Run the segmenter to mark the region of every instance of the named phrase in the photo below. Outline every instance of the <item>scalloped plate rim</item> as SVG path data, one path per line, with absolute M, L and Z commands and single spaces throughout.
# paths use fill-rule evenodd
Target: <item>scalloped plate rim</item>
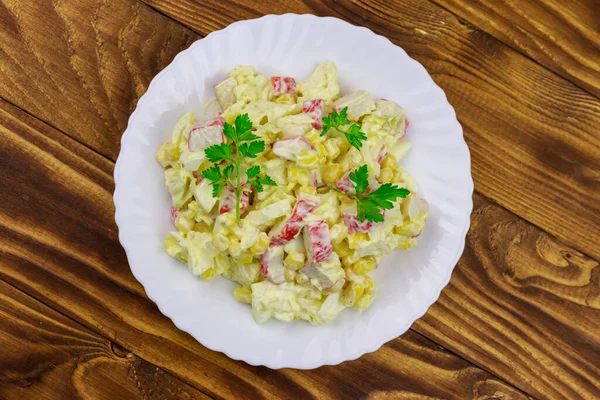
M 147 296 L 156 304 L 161 313 L 170 319 L 177 328 L 191 335 L 204 346 L 214 351 L 222 352 L 231 359 L 243 361 L 253 366 L 266 366 L 273 369 L 282 368 L 311 369 L 326 365 L 336 365 L 345 361 L 355 360 L 364 354 L 376 351 L 384 344 L 408 331 L 413 323 L 424 315 L 427 311 L 438 299 L 442 290 L 449 282 L 453 271 L 464 250 L 467 232 L 470 224 L 469 217 L 473 209 L 472 196 L 474 188 L 470 170 L 470 153 L 464 139 L 462 127 L 456 118 L 456 114 L 442 89 L 432 80 L 433 90 L 439 90 L 443 95 L 444 106 L 449 107 L 452 111 L 452 115 L 460 133 L 461 143 L 464 147 L 466 157 L 465 164 L 468 169 L 468 189 L 465 193 L 465 207 L 461 209 L 464 215 L 464 224 L 460 229 L 461 233 L 460 248 L 457 248 L 449 268 L 440 285 L 421 311 L 410 317 L 412 321 L 399 327 L 393 332 L 382 337 L 370 345 L 357 348 L 351 354 L 347 353 L 335 358 L 323 359 L 310 363 L 283 361 L 275 362 L 259 357 L 249 357 L 243 354 L 238 354 L 228 351 L 224 346 L 213 343 L 205 343 L 198 334 L 187 329 L 177 320 L 177 316 L 172 316 L 165 312 L 165 306 L 158 293 L 149 293 L 144 285 L 145 277 L 136 269 L 129 266 L 134 276 L 145 288 Z M 238 26 L 248 23 L 257 23 L 275 18 L 313 18 L 346 25 L 348 28 L 364 30 L 368 34 L 386 41 L 388 46 L 392 46 L 403 53 L 405 57 L 427 72 L 425 68 L 417 61 L 408 56 L 402 48 L 392 43 L 387 37 L 376 34 L 368 28 L 355 25 L 334 17 L 318 17 L 311 14 L 299 14 L 288 13 L 280 15 L 269 14 L 255 19 L 237 21 L 220 30 L 211 32 L 205 37 L 197 40 L 186 49 L 177 54 L 170 64 L 155 76 L 152 80 L 143 96 L 139 99 L 136 108 L 129 118 L 127 127 L 121 138 L 121 149 L 115 165 L 114 173 L 115 187 L 113 198 L 115 205 L 115 220 L 119 230 L 119 239 L 129 261 L 131 257 L 131 247 L 123 233 L 126 223 L 122 217 L 123 207 L 119 208 L 120 189 L 119 184 L 123 159 L 131 127 L 135 124 L 139 111 L 149 99 L 156 83 L 174 67 L 182 56 L 209 41 L 215 36 L 227 34 L 231 30 Z

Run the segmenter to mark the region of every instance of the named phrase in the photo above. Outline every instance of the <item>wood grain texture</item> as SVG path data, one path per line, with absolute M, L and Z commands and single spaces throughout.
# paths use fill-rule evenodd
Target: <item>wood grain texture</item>
M 28 111 L 107 157 L 115 159 L 118 153 L 120 136 L 126 127 L 129 116 L 135 107 L 137 100 L 145 91 L 151 79 L 172 60 L 175 55 L 195 40 L 198 36 L 139 2 L 128 0 L 98 0 L 88 1 L 66 0 L 41 0 L 37 1 L 1 0 L 0 5 L 0 66 L 0 96 Z
M 570 248 L 509 212 L 475 196 L 475 208 L 467 241 L 467 246 L 449 285 L 445 288 L 442 295 L 425 316 L 413 325 L 414 329 L 470 360 L 485 360 L 486 368 L 538 398 L 575 399 L 600 399 L 600 268 L 597 262 Z
M 431 0 L 465 20 L 531 57 L 541 64 L 600 98 L 600 3 L 596 0 L 531 0 L 525 1 L 499 0 L 477 0 L 473 1 L 455 0 Z
M 388 395 L 398 398 L 438 398 L 451 399 L 480 398 L 500 394 L 508 399 L 525 399 L 526 395 L 497 378 L 438 346 L 428 339 L 412 331 L 386 345 L 378 351 L 335 367 L 324 367 L 311 371 L 287 370 L 275 371 L 262 367 L 253 367 L 208 350 L 173 325 L 144 294 L 143 290 L 130 273 L 123 251 L 119 247 L 112 217 L 114 211 L 110 195 L 110 162 L 56 131 L 4 102 L 0 102 L 0 181 L 14 187 L 20 184 L 23 189 L 10 192 L 0 198 L 0 278 L 60 312 L 79 321 L 89 329 L 128 349 L 149 362 L 161 367 L 212 397 L 235 398 L 381 398 Z
M 4 400 L 43 399 L 104 399 L 108 400 L 141 398 L 154 400 L 175 399 L 209 399 L 207 396 L 149 363 L 42 304 L 0 280 L 0 390 L 0 398 Z
M 409 55 L 422 63 L 435 80 L 445 91 L 463 126 L 472 157 L 472 170 L 476 190 L 529 221 L 556 236 L 569 245 L 600 260 L 600 213 L 595 205 L 600 197 L 600 101 L 563 78 L 559 77 L 481 30 L 462 23 L 450 13 L 428 1 L 416 0 L 397 1 L 389 0 L 338 1 L 288 0 L 286 11 L 336 16 L 358 25 L 363 25 L 388 38 L 405 49 Z M 203 35 L 226 26 L 238 19 L 251 18 L 270 13 L 281 13 L 281 8 L 276 4 L 256 0 L 223 2 L 212 0 L 144 0 L 150 5 L 178 20 Z

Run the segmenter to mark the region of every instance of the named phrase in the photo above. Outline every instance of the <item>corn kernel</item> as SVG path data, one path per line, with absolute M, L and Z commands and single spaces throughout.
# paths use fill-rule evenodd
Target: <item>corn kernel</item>
M 216 234 L 218 235 L 213 235 L 213 243 L 218 250 L 222 251 L 226 251 L 230 244 L 229 240 L 225 235 L 221 234 Z
M 403 250 L 408 250 L 413 247 L 414 240 L 409 240 L 411 241 L 408 241 L 400 243 L 399 244 L 397 248 Z
M 342 264 L 349 267 L 350 266 L 356 262 L 358 261 L 359 257 L 358 258 L 353 250 L 350 250 L 346 256 L 342 257 Z
M 347 241 L 343 240 L 337 243 L 333 242 L 333 250 L 339 255 L 337 256 L 343 257 L 347 256 L 350 252 L 350 250 Z
M 313 129 L 312 129 L 303 136 L 309 141 L 314 144 L 321 142 L 321 139 L 320 134 L 317 130 Z
M 285 258 L 283 262 L 284 266 L 292 270 L 296 270 L 302 267 L 304 263 L 305 259 L 305 255 L 302 253 L 297 252 L 293 252 L 288 254 Z
M 267 150 L 261 155 L 267 160 L 272 160 L 278 158 L 278 156 L 273 153 L 272 150 Z
M 240 244 L 239 241 L 231 241 L 230 239 L 229 251 L 231 255 L 231 256 L 236 257 L 240 256 L 242 249 Z
M 377 179 L 379 183 L 384 183 L 391 182 L 393 178 L 393 172 L 388 168 L 382 168 L 379 175 Z
M 302 171 L 301 172 L 298 177 L 297 183 L 298 183 L 303 186 L 308 186 L 309 182 L 309 170 L 306 169 Z
M 304 186 L 299 188 L 298 193 L 296 197 L 298 198 L 300 194 L 318 195 L 317 190 L 315 187 L 311 186 Z
M 400 170 L 396 169 L 393 173 L 393 178 L 392 182 L 397 183 L 402 182 L 402 173 Z
M 359 244 L 363 242 L 368 241 L 368 237 L 367 233 L 356 233 L 352 234 L 348 234 L 348 244 L 350 249 L 356 249 L 359 245 Z
M 364 293 L 364 288 L 356 282 L 350 282 L 342 292 L 341 300 L 343 304 L 351 308 Z
M 318 143 L 314 145 L 314 146 L 317 152 L 318 157 L 325 157 L 327 153 L 325 146 L 321 143 Z
M 344 154 L 345 153 L 350 149 L 351 145 L 347 139 L 343 137 L 339 137 L 335 138 L 329 139 L 334 141 L 338 146 L 340 150 L 340 154 Z
M 334 184 L 341 177 L 342 173 L 342 169 L 340 165 L 336 163 L 327 163 L 322 169 L 322 177 L 324 182 L 328 184 Z
M 374 296 L 374 294 L 368 293 L 366 293 L 357 300 L 354 306 L 355 309 L 359 311 L 363 311 L 372 303 Z
M 215 268 L 212 267 L 208 269 L 205 272 L 200 275 L 200 278 L 207 281 L 212 279 L 216 274 Z
M 336 142 L 335 142 L 328 140 L 329 141 L 325 141 L 324 146 L 325 150 L 325 154 L 331 161 L 340 155 L 340 149 Z
M 218 254 L 215 259 L 215 264 L 214 266 L 217 274 L 219 274 L 224 275 L 224 276 L 229 278 L 229 276 L 231 272 L 231 258 L 225 252 L 221 252 L 223 253 Z
M 309 279 L 306 275 L 302 273 L 298 273 L 296 276 L 296 283 L 300 284 L 301 285 L 305 285 L 309 283 Z
M 187 255 L 175 237 L 170 235 L 165 239 L 164 246 L 165 250 L 168 255 L 177 259 L 182 262 L 187 264 Z
M 268 235 L 264 232 L 260 232 L 258 241 L 250 248 L 250 252 L 255 255 L 261 254 L 265 252 L 267 249 L 269 245 L 269 240 Z
M 396 167 L 397 163 L 397 161 L 393 155 L 388 153 L 382 161 L 381 166 L 383 168 L 387 168 L 391 170 L 392 170 Z
M 237 223 L 236 216 L 235 218 L 234 213 L 225 213 L 227 214 L 222 214 L 219 216 L 220 220 L 223 225 L 223 226 L 230 227 L 235 226 Z
M 285 187 L 286 194 L 287 193 L 293 193 L 297 184 L 296 182 L 290 181 Z
M 299 168 L 296 164 L 290 166 L 287 171 L 288 179 L 290 183 L 298 183 L 302 186 L 308 186 L 309 179 L 309 175 L 310 171 L 304 168 Z
M 365 258 L 360 258 L 358 261 L 351 265 L 354 272 L 358 275 L 364 275 L 370 272 L 375 269 L 375 265 L 376 265 L 372 257 L 363 257 Z
M 287 177 L 289 181 L 296 181 L 299 173 L 299 171 L 296 165 L 292 165 L 287 168 Z
M 199 232 L 209 232 L 211 231 L 210 227 L 204 222 L 202 221 L 200 222 L 196 222 L 194 225 L 193 230 Z
M 302 150 L 297 155 L 297 165 L 302 168 L 315 168 L 319 162 L 319 158 L 316 150 Z
M 364 279 L 362 280 L 362 284 L 365 290 L 365 293 L 374 293 L 374 283 L 373 279 L 369 276 L 364 276 Z
M 334 244 L 337 244 L 343 241 L 346 237 L 348 233 L 348 228 L 343 224 L 336 223 L 336 221 L 335 221 L 329 223 L 333 225 L 332 228 L 331 226 L 330 233 L 331 239 Z M 340 215 L 335 215 L 337 221 L 338 216 Z
M 189 217 L 183 215 L 179 215 L 179 216 L 176 220 L 175 225 L 177 229 L 183 232 L 188 232 L 193 228 L 195 224 L 195 220 L 192 218 L 187 218 Z
M 178 147 L 174 143 L 168 142 L 161 146 L 159 150 L 156 155 L 157 161 L 165 168 L 178 160 L 180 156 L 180 152 Z
M 277 103 L 282 104 L 286 104 L 290 105 L 296 103 L 296 99 L 295 94 L 289 93 L 281 95 L 274 101 Z
M 287 282 L 294 282 L 297 274 L 296 270 L 286 269 L 284 271 L 284 276 Z
M 253 254 L 250 254 L 252 253 L 245 251 L 247 252 L 241 252 L 239 256 L 237 256 L 235 260 L 237 262 L 241 264 L 250 264 L 253 260 Z
M 251 304 L 251 299 L 252 293 L 250 289 L 249 288 L 241 287 L 237 287 L 234 291 L 233 295 L 236 300 L 243 303 Z

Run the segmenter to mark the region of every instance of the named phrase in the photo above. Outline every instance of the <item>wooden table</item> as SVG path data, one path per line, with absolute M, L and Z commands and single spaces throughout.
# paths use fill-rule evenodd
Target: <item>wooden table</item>
M 492 399 L 600 399 L 600 71 L 600 3 L 596 0 L 270 0 L 0 0 L 0 399 L 152 399 L 249 398 Z M 471 152 L 475 207 L 465 252 L 441 298 L 406 334 L 358 360 L 310 371 L 268 369 L 250 366 L 204 348 L 160 314 L 131 273 L 118 239 L 114 217 L 112 172 L 127 119 L 154 76 L 192 42 L 235 21 L 283 11 L 335 16 L 385 35 L 422 63 L 447 94 L 456 111 Z

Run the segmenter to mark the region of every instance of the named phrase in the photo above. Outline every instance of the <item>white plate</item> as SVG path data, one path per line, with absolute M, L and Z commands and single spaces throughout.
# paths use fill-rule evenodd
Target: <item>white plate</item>
M 442 90 L 436 85 L 423 67 L 387 39 L 365 28 L 354 26 L 338 19 L 286 14 L 235 23 L 196 42 L 188 49 L 180 53 L 168 67 L 156 76 L 139 102 L 122 137 L 121 150 L 114 173 L 116 187 L 114 197 L 120 241 L 125 249 L 133 273 L 163 314 L 171 318 L 178 328 L 189 333 L 205 346 L 251 364 L 276 368 L 289 367 L 306 369 L 350 360 L 377 349 L 386 342 L 404 333 L 438 298 L 463 250 L 472 204 L 473 185 L 470 173 L 470 157 L 459 123 Z M 291 75 L 302 81 L 319 63 L 329 59 L 335 61 L 338 67 L 342 92 L 363 88 L 378 96 L 396 101 L 406 109 L 410 124 L 407 136 L 415 145 L 403 164 L 417 180 L 421 193 L 430 203 L 430 215 L 418 246 L 406 252 L 397 251 L 385 258 L 373 275 L 377 286 L 377 295 L 370 308 L 362 313 L 347 309 L 331 324 L 316 327 L 304 322 L 282 323 L 275 320 L 261 327 L 254 322 L 249 307 L 234 300 L 232 294 L 235 284 L 224 279 L 203 282 L 193 276 L 184 265 L 167 256 L 163 250 L 163 241 L 173 227 L 169 219 L 170 198 L 164 186 L 162 169 L 154 159 L 155 151 L 167 140 L 178 118 L 190 109 L 202 117 L 202 102 L 214 97 L 212 87 L 238 64 L 255 66 L 260 73 Z

